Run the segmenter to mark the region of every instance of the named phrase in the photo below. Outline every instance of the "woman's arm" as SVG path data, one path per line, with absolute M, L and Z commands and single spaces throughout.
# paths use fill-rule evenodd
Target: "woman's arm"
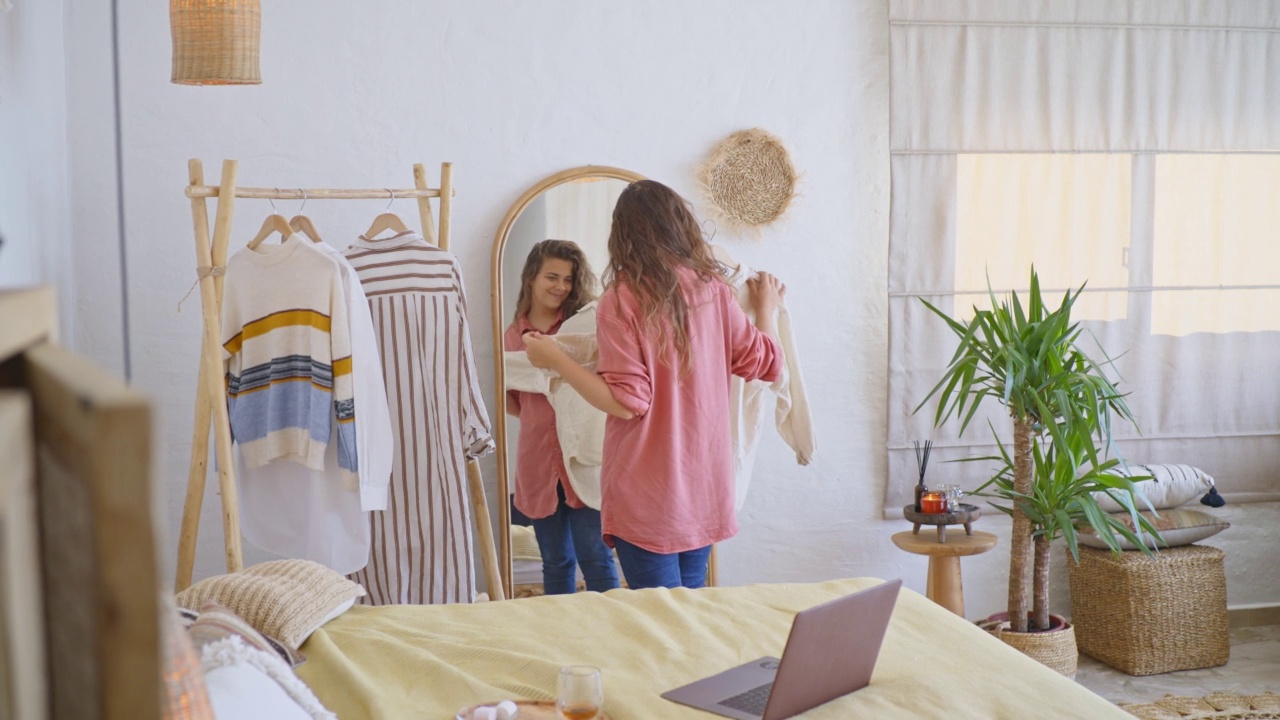
M 552 338 L 536 333 L 530 333 L 525 336 L 526 351 L 531 363 L 535 366 L 554 370 L 594 407 L 612 416 L 627 420 L 635 418 L 635 414 L 616 399 L 609 385 L 597 374 L 579 364 L 567 355 Z

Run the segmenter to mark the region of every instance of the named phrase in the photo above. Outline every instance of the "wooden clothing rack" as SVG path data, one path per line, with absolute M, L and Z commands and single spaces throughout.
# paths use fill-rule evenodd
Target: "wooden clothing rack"
M 203 334 L 189 475 L 179 542 L 175 592 L 191 586 L 199 526 L 207 473 L 210 431 L 214 433 L 222 511 L 227 572 L 243 570 L 243 556 L 225 377 L 221 352 L 221 303 L 235 198 L 311 200 L 417 198 L 424 240 L 444 250 L 449 250 L 452 190 L 451 163 L 441 163 L 440 188 L 428 188 L 423 164 L 413 165 L 414 189 L 294 189 L 237 187 L 237 160 L 224 160 L 219 185 L 205 185 L 201 160 L 191 158 L 186 196 L 191 199 L 197 270 L 203 317 Z M 468 483 L 490 597 L 496 600 L 504 598 L 488 506 L 477 460 L 467 460 Z M 437 235 L 430 199 L 439 198 L 440 215 Z M 211 238 L 207 200 L 215 198 L 215 220 Z

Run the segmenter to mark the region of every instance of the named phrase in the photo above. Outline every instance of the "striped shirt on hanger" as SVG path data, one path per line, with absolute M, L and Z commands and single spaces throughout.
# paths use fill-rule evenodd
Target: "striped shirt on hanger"
M 482 398 L 475 369 L 459 262 L 452 254 L 429 245 L 416 234 L 406 233 L 383 240 L 360 240 L 344 253 L 359 276 L 369 303 L 380 348 L 395 440 L 389 510 L 371 515 L 372 548 L 368 567 L 352 576 L 370 592 L 365 601 L 372 604 L 472 602 L 475 597 L 474 558 L 470 502 L 466 484 L 466 461 L 493 449 L 488 415 Z

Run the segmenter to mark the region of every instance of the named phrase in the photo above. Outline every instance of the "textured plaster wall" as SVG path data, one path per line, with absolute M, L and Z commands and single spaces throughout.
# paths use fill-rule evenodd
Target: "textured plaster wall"
M 573 0 L 546 2 L 405 2 L 325 3 L 285 0 L 264 4 L 261 87 L 195 88 L 170 85 L 168 19 L 163 7 L 143 0 L 121 0 L 122 92 L 131 338 L 135 382 L 158 400 L 159 477 L 170 535 L 165 545 L 166 576 L 171 572 L 188 462 L 200 320 L 194 296 L 179 315 L 174 308 L 194 279 L 190 205 L 182 194 L 188 157 L 204 158 L 207 181 L 216 182 L 222 157 L 240 159 L 240 183 L 254 186 L 377 187 L 409 185 L 411 163 L 455 162 L 456 193 L 453 246 L 465 270 L 477 358 L 488 401 L 493 401 L 488 259 L 494 232 L 506 209 L 526 188 L 550 173 L 593 162 L 633 169 L 694 197 L 693 168 L 713 144 L 733 130 L 760 125 L 785 139 L 802 174 L 799 198 L 782 221 L 753 242 L 718 234 L 739 260 L 784 278 L 815 417 L 820 448 L 812 465 L 801 469 L 776 435 L 764 439 L 738 537 L 720 547 L 723 583 L 807 581 L 851 575 L 902 576 L 915 590 L 924 591 L 925 560 L 896 550 L 889 537 L 905 525 L 880 519 L 885 463 L 887 315 L 885 301 L 888 218 L 888 14 L 884 0 L 814 0 L 787 5 L 761 0 L 658 1 L 625 5 Z M 94 80 L 108 35 L 84 14 L 68 18 L 68 84 L 79 116 L 70 125 L 76 187 L 112 187 L 114 170 L 101 145 L 107 121 L 102 90 Z M 1230 552 L 1232 604 L 1280 603 L 1280 590 L 1262 562 L 1276 547 L 1274 505 L 1226 509 L 1236 526 L 1219 543 Z M 109 358 L 118 354 L 118 274 L 96 236 L 76 231 L 76 271 L 87 352 Z M 963 561 L 969 615 L 987 614 L 1003 606 L 1008 549 Z M 306 209 L 330 243 L 342 248 L 386 205 L 385 201 L 311 203 Z M 220 572 L 223 560 L 215 481 L 206 495 L 196 577 Z M 264 201 L 240 200 L 232 245 L 241 246 L 272 208 Z M 73 195 L 76 228 L 98 226 L 108 213 L 95 193 Z M 984 517 L 978 527 L 1008 536 L 1007 523 Z M 411 201 L 395 206 L 407 218 L 416 217 Z M 491 484 L 495 474 L 492 459 L 483 468 Z

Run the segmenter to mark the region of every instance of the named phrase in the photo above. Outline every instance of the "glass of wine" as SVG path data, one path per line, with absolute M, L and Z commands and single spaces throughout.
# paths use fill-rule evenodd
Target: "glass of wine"
M 564 720 L 593 720 L 598 717 L 603 701 L 603 691 L 601 671 L 597 667 L 575 665 L 561 668 L 558 679 L 557 708 Z

